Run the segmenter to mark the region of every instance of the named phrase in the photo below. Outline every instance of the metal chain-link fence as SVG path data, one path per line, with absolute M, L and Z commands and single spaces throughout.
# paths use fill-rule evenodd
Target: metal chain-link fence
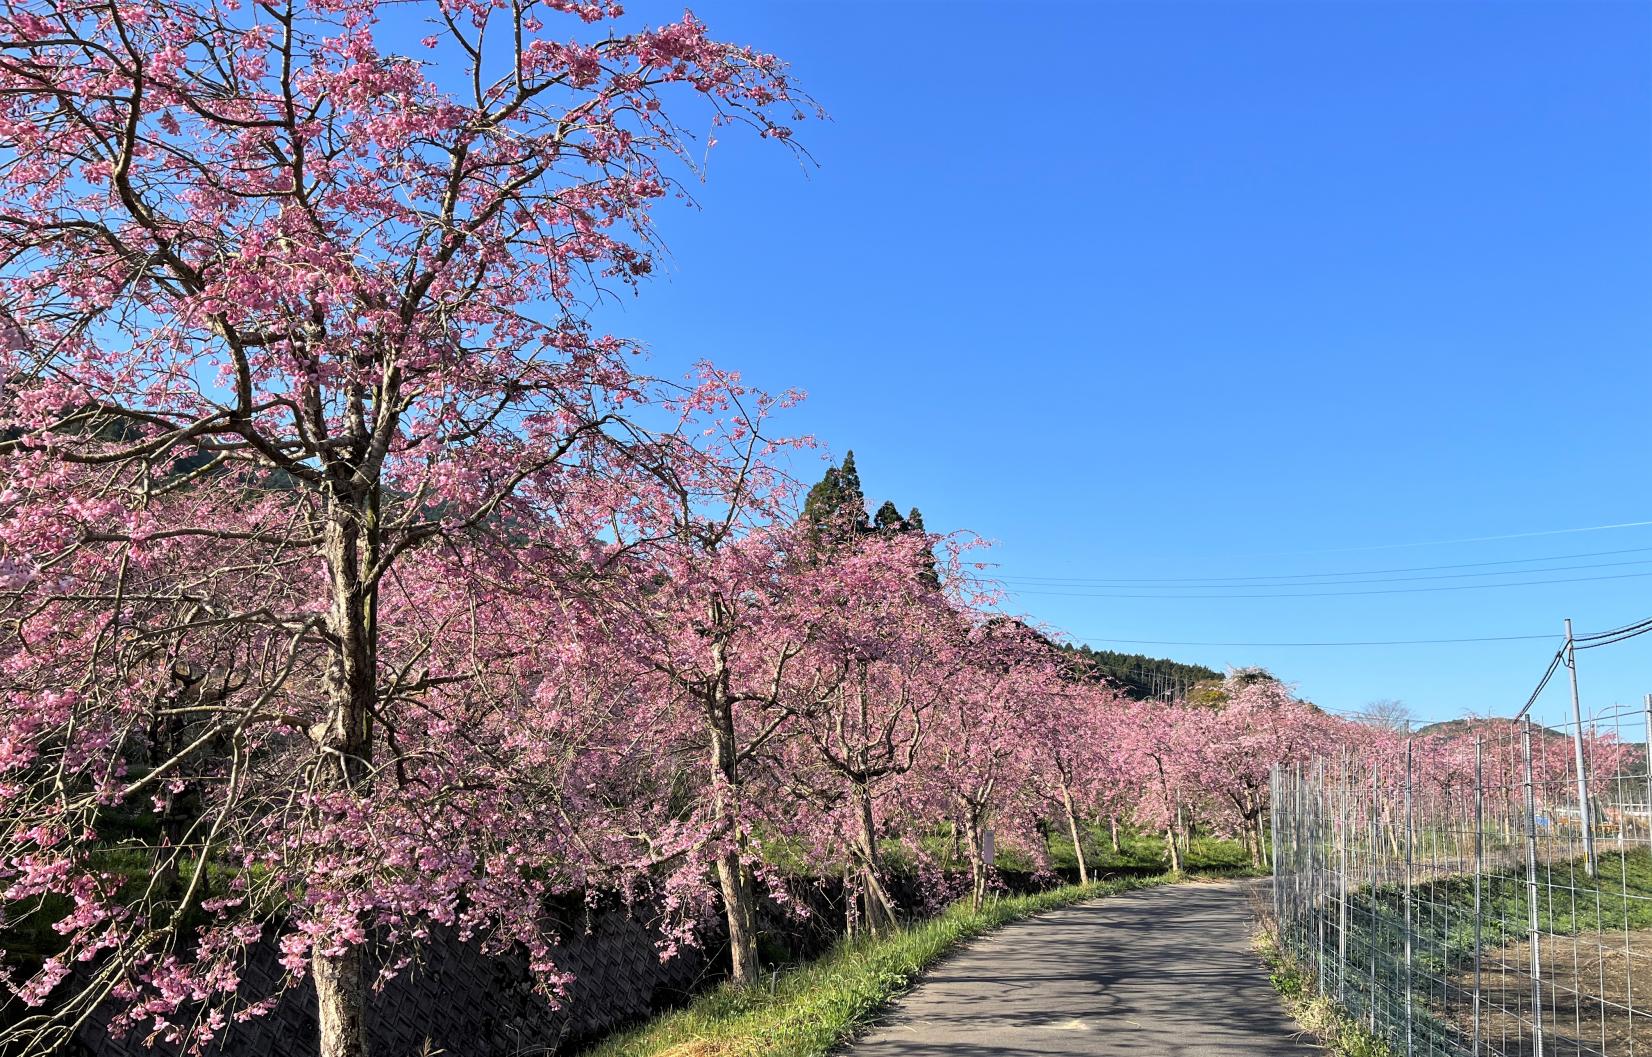
M 1320 989 L 1405 1057 L 1547 1057 L 1652 1055 L 1652 785 L 1645 752 L 1652 724 L 1652 705 L 1613 708 L 1554 727 L 1504 719 L 1465 721 L 1395 742 L 1395 747 L 1273 771 L 1274 902 L 1280 942 L 1315 978 Z

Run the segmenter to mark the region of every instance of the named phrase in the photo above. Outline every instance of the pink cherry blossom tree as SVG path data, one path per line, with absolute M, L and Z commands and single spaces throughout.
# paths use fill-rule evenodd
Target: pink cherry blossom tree
M 860 900 L 859 919 L 874 933 L 895 925 L 898 911 L 884 883 L 879 821 L 888 822 L 885 798 L 918 763 L 939 707 L 967 658 L 957 649 L 964 627 L 957 601 L 938 585 L 933 536 L 903 536 L 869 538 L 839 550 L 829 561 L 805 561 L 796 569 L 789 593 L 808 608 L 795 618 L 811 627 L 807 645 L 793 668 L 783 703 L 792 712 L 806 758 L 796 771 L 808 785 L 798 795 L 815 804 L 830 832 L 827 847 L 848 847 Z
M 1183 712 L 1182 717 L 1187 724 L 1185 745 L 1211 820 L 1223 831 L 1240 834 L 1255 866 L 1265 864 L 1263 818 L 1267 810 L 1271 767 L 1337 755 L 1341 748 L 1344 724 L 1294 696 L 1286 686 L 1273 679 L 1236 678 L 1230 674 L 1223 688 L 1223 701 L 1212 713 Z
M 776 450 L 802 442 L 769 439 L 762 430 L 772 411 L 794 397 L 771 398 L 710 370 L 681 406 L 709 419 L 696 436 L 656 436 L 647 486 L 638 485 L 633 506 L 610 526 L 616 558 L 584 593 L 590 631 L 613 668 L 635 671 L 636 691 L 656 708 L 684 751 L 702 763 L 685 771 L 691 791 L 685 812 L 670 823 L 688 833 L 711 860 L 725 914 L 734 983 L 747 985 L 758 978 L 756 871 L 761 868 L 753 827 L 764 815 L 765 798 L 746 795 L 749 779 L 763 776 L 763 759 L 791 730 L 791 710 L 782 702 L 792 667 L 812 633 L 807 604 L 791 587 L 795 542 L 789 530 L 790 481 L 771 464 Z M 725 458 L 700 458 L 695 451 L 709 447 Z
M 1122 744 L 1128 739 L 1119 725 L 1127 703 L 1111 688 L 1068 678 L 1048 681 L 1046 691 L 1038 700 L 1039 711 L 1033 776 L 1036 790 L 1043 799 L 1047 810 L 1059 812 L 1074 847 L 1080 883 L 1088 883 L 1091 876 L 1082 834 L 1083 824 L 1101 812 L 1111 813 L 1118 790 L 1134 778 L 1126 770 L 1130 759 Z
M 924 795 L 939 817 L 951 824 L 971 873 L 971 904 L 978 909 L 992 880 L 983 849 L 987 831 L 1007 835 L 1038 861 L 1048 857 L 1037 831 L 1037 807 L 1032 776 L 1038 752 L 1037 698 L 1045 689 L 1054 659 L 1046 642 L 1023 623 L 995 616 L 968 624 L 959 647 L 969 654 L 969 663 L 959 669 L 937 721 L 937 746 L 929 755 L 923 771 Z
M 280 936 L 289 969 L 315 979 L 325 1055 L 365 1054 L 365 951 L 377 929 L 416 938 L 417 921 L 478 913 L 531 941 L 525 904 L 496 904 L 486 894 L 547 849 L 537 843 L 488 845 L 466 819 L 497 819 L 499 802 L 453 810 L 457 790 L 507 784 L 514 762 L 488 740 L 501 719 L 478 689 L 512 658 L 485 589 L 509 576 L 478 577 L 514 533 L 549 537 L 578 558 L 627 507 L 627 475 L 663 472 L 642 427 L 655 388 L 633 370 L 627 345 L 581 323 L 583 302 L 606 283 L 628 284 L 650 271 L 653 203 L 674 194 L 671 160 L 686 158 L 684 135 L 664 105 L 674 92 L 702 97 L 715 124 L 743 123 L 782 141 L 798 106 L 777 59 L 714 41 L 692 17 L 656 29 L 547 32 L 546 19 L 600 23 L 619 14 L 617 4 L 272 2 L 245 10 L 184 0 L 18 1 L 0 11 L 0 225 L 5 487 L 0 499 L 7 679 L 1 871 L 13 902 L 67 894 L 76 909 L 59 923 L 69 950 L 17 990 L 40 1002 L 76 958 L 96 962 L 95 985 L 24 1026 L 31 1044 L 49 1049 L 91 1002 L 113 997 L 165 1035 L 204 1042 L 232 1016 L 235 952 L 257 939 L 256 886 L 303 891 Z M 158 810 L 167 820 L 155 881 L 140 894 L 96 862 L 100 832 L 115 812 Z M 394 53 L 377 40 L 389 14 L 431 23 L 420 58 Z M 234 876 L 221 888 L 210 867 L 228 855 Z
M 1134 702 L 1125 717 L 1130 736 L 1124 748 L 1132 756 L 1128 766 L 1138 777 L 1138 798 L 1132 813 L 1137 823 L 1165 834 L 1166 853 L 1173 871 L 1180 872 L 1184 865 L 1182 853 L 1188 804 L 1198 796 L 1196 734 L 1198 722 L 1210 719 L 1209 709 L 1178 702 Z

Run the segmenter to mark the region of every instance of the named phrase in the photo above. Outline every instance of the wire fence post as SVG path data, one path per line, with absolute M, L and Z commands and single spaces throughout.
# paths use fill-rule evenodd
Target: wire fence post
M 1369 992 L 1372 997 L 1368 1005 L 1368 1027 L 1372 1034 L 1376 1033 L 1378 905 L 1377 891 L 1378 881 L 1378 850 L 1381 836 L 1378 812 L 1379 798 L 1379 768 L 1374 762 L 1372 766 L 1371 798 L 1368 816 L 1370 835 L 1368 898 L 1371 922 L 1368 941 L 1369 965 Z
M 1473 978 L 1472 1009 L 1473 1026 L 1472 1049 L 1473 1057 L 1479 1057 L 1481 1042 L 1482 966 L 1482 892 L 1484 867 L 1483 774 L 1483 737 L 1477 736 L 1475 740 L 1473 869 L 1474 874 Z
M 1408 735 L 1406 742 L 1406 755 L 1404 779 L 1405 840 L 1404 849 L 1404 987 L 1406 1056 L 1412 1057 L 1413 1049 L 1413 850 L 1413 739 Z
M 1325 846 L 1323 821 L 1324 811 L 1324 760 L 1316 761 L 1311 782 L 1314 806 L 1312 817 L 1312 839 L 1313 885 L 1310 895 L 1316 926 L 1316 943 L 1315 958 L 1319 995 L 1327 994 L 1325 956 L 1326 952 L 1325 931 L 1326 918 L 1323 870 Z
M 1542 985 L 1538 901 L 1536 814 L 1532 756 L 1531 721 L 1528 715 L 1524 721 L 1522 729 L 1522 749 L 1524 773 L 1524 789 L 1526 805 L 1528 918 L 1531 972 L 1532 1022 L 1533 1029 L 1534 1057 L 1543 1057 Z
M 1275 763 L 1270 770 L 1270 841 L 1273 853 L 1272 874 L 1273 881 L 1272 888 L 1276 928 L 1279 930 L 1283 946 L 1284 924 L 1282 906 L 1282 881 L 1279 851 L 1279 818 L 1282 789 L 1281 772 L 1281 764 Z
M 1571 619 L 1564 620 L 1565 634 L 1565 661 L 1569 671 L 1573 724 L 1573 743 L 1578 801 L 1579 820 L 1583 841 L 1585 873 L 1592 878 L 1596 872 L 1596 859 L 1586 766 L 1575 649 Z
M 1344 749 L 1339 786 L 1339 817 L 1337 831 L 1339 850 L 1338 880 L 1339 884 L 1338 909 L 1337 997 L 1339 1006 L 1346 1003 L 1346 981 L 1348 914 L 1348 847 L 1350 760 L 1350 753 Z
M 1294 866 L 1291 904 L 1289 908 L 1294 923 L 1300 916 L 1305 890 L 1304 833 L 1306 800 L 1302 766 L 1299 761 L 1293 767 L 1291 777 L 1293 792 L 1293 814 L 1291 840 L 1291 852 Z M 1299 957 L 1305 952 L 1299 949 L 1297 953 Z
M 1647 826 L 1648 844 L 1652 848 L 1652 693 L 1647 693 L 1644 698 L 1643 704 L 1644 742 L 1645 749 L 1643 766 L 1646 772 L 1646 800 L 1643 820 Z

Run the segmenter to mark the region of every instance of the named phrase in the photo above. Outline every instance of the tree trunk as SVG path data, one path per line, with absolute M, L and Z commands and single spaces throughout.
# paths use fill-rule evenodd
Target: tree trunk
M 1109 815 L 1109 821 L 1110 839 L 1112 852 L 1116 855 L 1121 853 L 1120 831 L 1119 818 L 1115 815 Z
M 758 955 L 754 889 L 750 873 L 737 851 L 730 851 L 719 857 L 716 864 L 720 888 L 726 910 L 731 962 L 731 981 L 738 986 L 745 986 L 756 982 L 761 974 Z
M 312 959 L 312 969 L 317 996 L 321 1055 L 325 1057 L 367 1057 L 365 1018 L 366 1006 L 363 951 L 360 946 L 346 948 L 343 954 L 332 957 L 317 952 Z
M 733 846 L 717 858 L 716 867 L 720 890 L 724 903 L 730 949 L 731 980 L 737 986 L 753 985 L 761 975 L 757 948 L 756 903 L 751 874 L 741 855 L 744 839 L 739 827 L 739 793 L 738 754 L 732 707 L 725 691 L 727 667 L 720 644 L 714 647 L 717 671 L 706 704 L 711 736 L 711 765 L 713 772 L 715 820 L 729 828 L 729 839 Z M 713 606 L 714 618 L 720 607 Z
M 874 935 L 897 926 L 897 916 L 893 903 L 881 881 L 881 862 L 879 854 L 872 799 L 869 787 L 863 782 L 857 781 L 852 784 L 852 795 L 856 805 L 859 828 L 857 856 L 860 860 L 862 894 L 865 924 Z
M 319 772 L 322 789 L 357 796 L 367 792 L 373 747 L 373 707 L 377 695 L 374 595 L 363 582 L 364 553 L 370 563 L 374 550 L 366 501 L 352 494 L 348 499 L 335 495 L 324 533 L 324 555 L 329 569 L 332 604 L 327 620 L 334 651 L 325 677 L 330 712 L 317 740 L 324 756 Z M 353 944 L 334 956 L 316 951 L 311 960 L 318 1007 L 321 1057 L 364 1057 L 368 1055 L 364 948 Z
M 1090 883 L 1083 846 L 1070 792 L 1064 782 L 1061 789 L 1067 824 L 1074 847 L 1080 883 L 1081 885 Z
M 982 833 L 976 811 L 967 807 L 964 814 L 964 822 L 966 847 L 971 873 L 971 909 L 978 913 L 983 906 L 986 882 L 986 876 L 982 845 Z
M 1182 872 L 1182 862 L 1178 845 L 1177 834 L 1177 827 L 1174 820 L 1166 831 L 1166 845 L 1170 859 L 1172 871 L 1178 873 Z

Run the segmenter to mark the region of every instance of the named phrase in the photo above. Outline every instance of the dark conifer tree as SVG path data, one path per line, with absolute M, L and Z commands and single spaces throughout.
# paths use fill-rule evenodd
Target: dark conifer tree
M 806 498 L 801 518 L 812 536 L 820 537 L 835 520 L 841 504 L 842 486 L 840 472 L 836 466 L 829 466 L 822 479 L 811 488 Z
M 829 559 L 833 550 L 863 535 L 874 532 L 897 534 L 926 532 L 922 516 L 915 506 L 904 519 L 893 501 L 885 501 L 870 520 L 867 516 L 865 499 L 853 453 L 848 450 L 841 465 L 828 468 L 822 480 L 813 486 L 807 495 L 800 519 L 815 557 Z M 920 577 L 924 583 L 934 586 L 940 583 L 933 555 L 925 559 Z
M 811 544 L 817 549 L 828 548 L 870 531 L 865 508 L 865 502 L 852 452 L 848 452 L 841 467 L 832 466 L 827 469 L 822 480 L 812 487 L 806 498 L 801 518 Z
M 846 452 L 839 474 L 840 495 L 838 501 L 838 517 L 849 532 L 858 533 L 870 530 L 866 510 L 866 501 L 856 465 L 853 450 Z
M 884 532 L 902 532 L 907 530 L 907 522 L 902 518 L 898 509 L 892 501 L 886 500 L 878 510 L 873 519 L 875 528 Z

